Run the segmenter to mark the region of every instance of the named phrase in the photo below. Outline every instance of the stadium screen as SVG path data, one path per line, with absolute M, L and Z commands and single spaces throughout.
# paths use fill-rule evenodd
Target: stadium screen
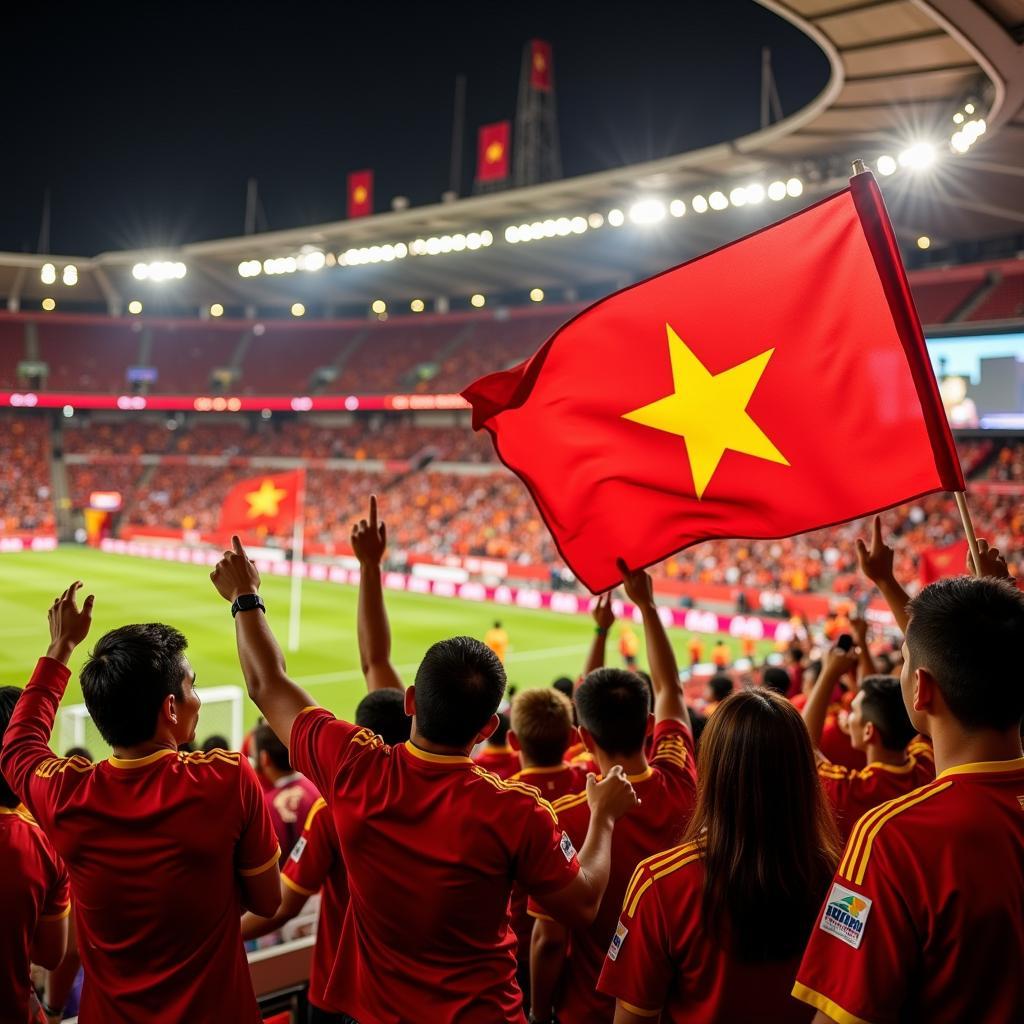
M 946 412 L 953 427 L 961 429 L 1024 429 L 1024 331 L 973 335 L 951 336 L 927 339 L 927 346 Z

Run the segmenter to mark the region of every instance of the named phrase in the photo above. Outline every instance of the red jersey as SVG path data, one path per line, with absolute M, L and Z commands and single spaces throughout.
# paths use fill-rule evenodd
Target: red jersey
M 21 796 L 67 866 L 75 896 L 78 945 L 86 976 L 79 1017 L 83 1024 L 177 1024 L 182 1021 L 228 1020 L 248 1024 L 260 1021 L 240 934 L 239 876 L 257 874 L 276 866 L 279 850 L 256 775 L 241 754 L 218 751 L 181 754 L 168 748 L 132 761 L 113 757 L 94 765 L 81 758 L 55 758 L 47 746 L 58 704 L 71 673 L 64 665 L 43 657 L 14 711 L 0 754 L 0 768 L 12 789 Z
M 291 762 L 320 788 L 329 806 L 348 874 L 349 901 L 326 995 L 330 1003 L 365 1024 L 394 1024 L 406 1020 L 457 1021 L 461 1024 L 523 1024 L 522 997 L 515 979 L 515 938 L 509 926 L 509 898 L 514 881 L 538 896 L 569 886 L 580 870 L 575 849 L 559 827 L 552 808 L 531 785 L 501 780 L 466 757 L 435 755 L 409 742 L 392 748 L 368 730 L 337 720 L 325 709 L 313 707 L 295 719 L 290 742 Z
M 678 721 L 662 721 L 655 726 L 654 754 L 646 772 L 629 777 L 641 803 L 617 822 L 613 836 L 609 883 L 594 923 L 585 930 L 573 930 L 560 990 L 556 995 L 556 1015 L 562 1024 L 593 1024 L 598 1021 L 612 1021 L 615 1001 L 595 991 L 605 954 L 611 941 L 629 880 L 641 860 L 678 842 L 687 826 L 696 799 L 696 775 L 692 733 Z M 577 847 L 583 843 L 589 827 L 590 813 L 585 792 L 561 798 L 554 805 L 560 823 Z M 531 902 L 531 913 L 543 917 L 543 899 Z
M 934 762 L 923 756 L 909 754 L 905 764 L 897 766 L 874 761 L 858 771 L 825 761 L 818 764 L 819 779 L 833 809 L 837 826 L 844 843 L 858 819 L 868 811 L 880 804 L 903 795 L 935 779 Z
M 14 808 L 0 806 L 0 919 L 4 923 L 0 929 L 0 1020 L 21 1023 L 29 1020 L 30 976 L 30 949 L 39 921 L 58 920 L 70 913 L 69 883 L 65 868 L 48 840 L 24 805 Z
M 525 768 L 511 777 L 510 781 L 519 781 L 534 786 L 549 803 L 563 796 L 585 789 L 587 772 L 582 766 L 564 762 L 560 765 Z M 533 921 L 528 912 L 528 898 L 526 892 L 518 885 L 513 888 L 510 906 L 511 926 L 517 941 L 517 958 L 522 962 L 528 962 Z
M 519 753 L 507 746 L 497 747 L 486 745 L 474 758 L 475 763 L 503 779 L 507 779 L 521 770 L 521 763 Z
M 327 985 L 340 939 L 344 914 L 348 903 L 348 888 L 347 875 L 330 812 L 324 813 L 326 802 L 319 797 L 309 811 L 301 836 L 294 846 L 282 869 L 282 879 L 286 886 L 305 896 L 321 891 L 321 902 L 309 982 L 308 1001 L 316 1007 L 330 1013 L 333 1009 L 326 996 Z
M 1024 898 L 1024 758 L 1010 761 L 961 765 L 944 771 L 930 784 L 870 811 L 855 825 L 801 964 L 793 994 L 838 1021 L 889 1024 L 910 1020 L 941 1024 L 961 1024 L 966 1021 L 1008 1022 L 1024 1020 Z
M 320 795 L 311 782 L 300 774 L 296 773 L 283 779 L 278 780 L 271 789 L 265 791 L 265 796 L 278 843 L 281 849 L 282 865 L 302 833 L 304 823 Z
M 689 843 L 643 860 L 630 881 L 619 920 L 605 958 L 598 985 L 600 991 L 621 1001 L 626 1009 L 639 1016 L 661 1019 L 662 1024 L 718 1024 L 722 1022 L 757 1022 L 761 1024 L 805 1024 L 813 1019 L 814 1011 L 791 997 L 790 990 L 799 962 L 799 955 L 784 961 L 748 963 L 737 959 L 726 947 L 709 937 L 702 928 L 702 904 L 705 876 L 703 856 L 696 843 Z

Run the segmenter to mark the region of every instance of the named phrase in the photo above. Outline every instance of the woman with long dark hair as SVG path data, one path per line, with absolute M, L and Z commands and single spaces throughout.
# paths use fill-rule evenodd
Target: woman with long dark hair
M 615 1024 L 647 1024 L 658 1016 L 664 1024 L 731 1024 L 753 1020 L 763 1024 L 805 1024 L 815 1012 L 790 996 L 800 959 L 840 855 L 838 837 L 818 781 L 810 738 L 799 714 L 787 699 L 765 688 L 734 693 L 720 704 L 704 731 L 699 754 L 697 806 L 682 845 L 641 862 L 627 890 L 621 918 L 606 959 L 598 988 L 617 999 Z

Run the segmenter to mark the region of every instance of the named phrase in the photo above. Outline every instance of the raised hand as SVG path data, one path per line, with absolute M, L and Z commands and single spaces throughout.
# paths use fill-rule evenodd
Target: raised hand
M 48 612 L 48 618 L 51 640 L 48 656 L 66 664 L 74 648 L 86 638 L 91 627 L 94 595 L 87 596 L 80 610 L 77 604 L 77 592 L 82 585 L 82 581 L 74 581 L 64 593 L 55 599 Z
M 822 675 L 827 674 L 832 680 L 837 679 L 846 673 L 855 673 L 859 662 L 859 653 L 856 647 L 846 651 L 836 645 L 824 657 L 822 667 Z
M 868 623 L 865 618 L 858 616 L 852 616 L 850 619 L 851 632 L 857 645 L 862 647 L 867 643 L 868 629 Z
M 351 528 L 351 545 L 355 554 L 361 565 L 379 565 L 383 559 L 387 544 L 386 525 L 383 521 L 378 521 L 378 508 L 376 495 L 371 495 L 369 507 L 369 519 L 362 519 Z
M 605 817 L 613 822 L 640 804 L 632 784 L 628 781 L 621 765 L 615 765 L 599 783 L 593 773 L 588 774 L 586 786 L 587 800 L 593 817 Z
M 881 517 L 876 515 L 873 521 L 870 549 L 860 537 L 856 542 L 857 554 L 860 571 L 873 583 L 886 582 L 894 579 L 894 551 L 884 543 L 882 536 Z
M 986 540 L 979 537 L 977 541 L 979 556 L 979 576 L 1001 579 L 1012 579 L 1005 559 L 997 548 L 991 548 Z M 968 551 L 967 560 L 967 574 L 974 575 L 974 567 L 972 555 Z
M 227 601 L 234 602 L 240 595 L 257 593 L 261 584 L 260 575 L 254 563 L 248 557 L 238 535 L 233 535 L 232 540 L 232 550 L 226 551 L 209 576 L 219 594 Z
M 611 605 L 611 591 L 601 595 L 597 598 L 591 613 L 597 628 L 606 633 L 610 630 L 615 621 L 615 615 Z
M 654 604 L 653 587 L 650 575 L 644 570 L 630 570 L 623 558 L 617 558 L 616 563 L 617 567 L 622 575 L 624 588 L 627 596 L 636 606 L 641 607 Z

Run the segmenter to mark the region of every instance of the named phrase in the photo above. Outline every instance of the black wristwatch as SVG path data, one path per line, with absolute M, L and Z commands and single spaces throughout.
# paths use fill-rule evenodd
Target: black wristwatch
M 239 595 L 231 605 L 231 613 L 234 618 L 239 611 L 248 611 L 258 609 L 266 613 L 266 608 L 264 602 L 258 593 Z

